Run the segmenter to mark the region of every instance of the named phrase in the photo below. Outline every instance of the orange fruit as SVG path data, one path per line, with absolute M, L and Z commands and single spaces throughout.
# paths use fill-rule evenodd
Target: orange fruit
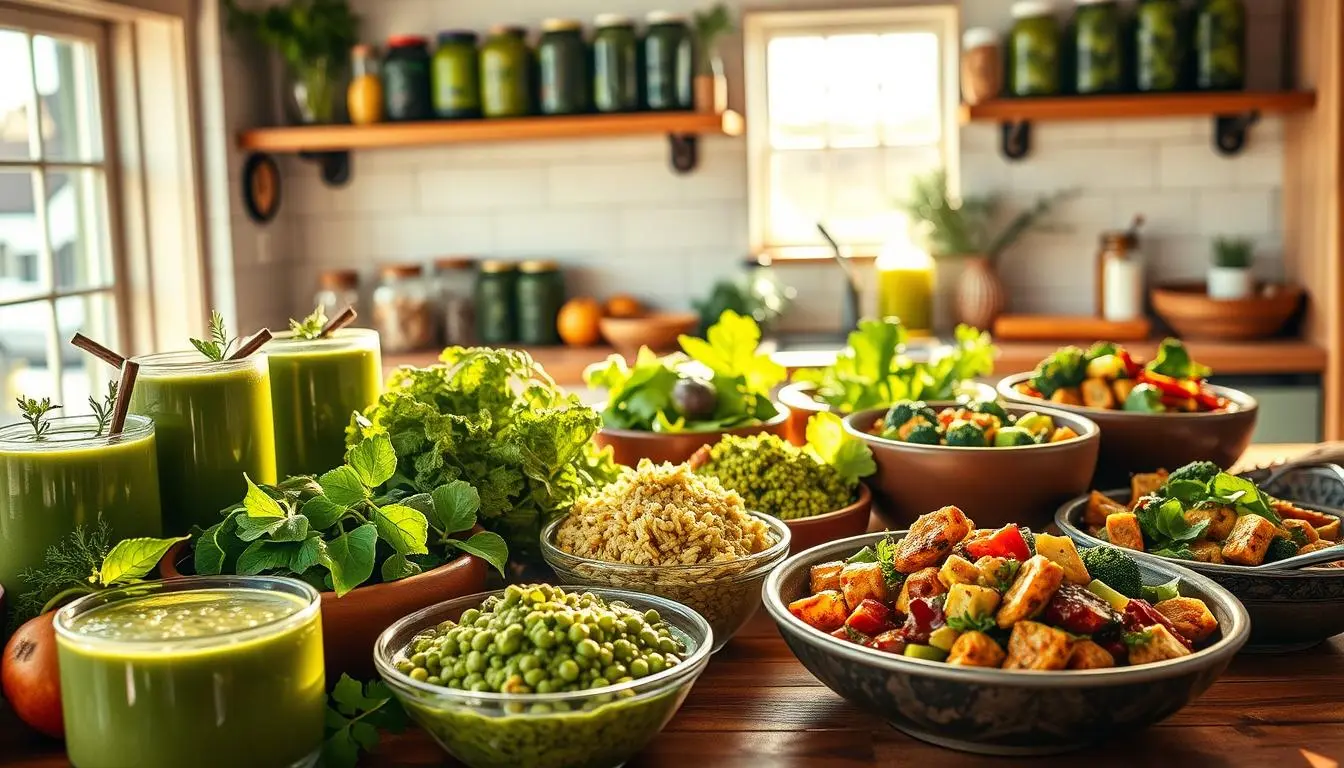
M 599 321 L 602 316 L 602 309 L 596 299 L 582 297 L 569 300 L 562 307 L 557 318 L 557 330 L 564 343 L 570 346 L 590 346 L 596 344 L 600 338 Z
M 645 309 L 640 301 L 629 295 L 620 294 L 607 299 L 605 310 L 608 316 L 619 318 L 636 318 L 645 315 Z

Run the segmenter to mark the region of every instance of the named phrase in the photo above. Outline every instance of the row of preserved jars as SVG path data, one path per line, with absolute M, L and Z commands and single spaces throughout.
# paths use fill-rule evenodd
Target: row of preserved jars
M 1246 14 L 1242 0 L 1196 0 L 1190 5 L 1178 0 L 1140 0 L 1129 18 L 1116 0 L 1074 0 L 1074 12 L 1066 26 L 1059 25 L 1053 0 L 1019 0 L 1010 8 L 1014 20 L 1003 54 L 1006 93 L 1015 96 L 1048 96 L 1068 92 L 1083 94 L 1113 93 L 1132 89 L 1142 92 L 1187 90 L 1237 90 L 1245 87 Z M 975 29 L 975 46 L 994 45 L 993 37 Z
M 690 27 L 683 16 L 660 11 L 648 14 L 642 35 L 628 16 L 599 14 L 590 37 L 578 20 L 546 19 L 534 47 L 528 43 L 527 29 L 515 26 L 494 26 L 483 41 L 472 31 L 447 31 L 439 34 L 432 55 L 428 38 L 410 35 L 391 36 L 381 61 L 372 45 L 357 46 L 352 52 L 353 76 L 348 95 L 350 119 L 355 123 L 444 119 L 521 117 L 534 114 L 549 115 L 692 109 L 694 49 Z

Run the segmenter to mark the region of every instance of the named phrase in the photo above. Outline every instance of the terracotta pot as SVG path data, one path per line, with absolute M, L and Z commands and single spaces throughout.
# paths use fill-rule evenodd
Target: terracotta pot
M 634 466 L 642 459 L 646 458 L 656 463 L 668 462 L 676 464 L 686 461 L 702 446 L 715 444 L 725 434 L 744 435 L 767 433 L 785 437 L 790 413 L 789 408 L 777 404 L 780 413 L 765 423 L 731 429 L 700 432 L 665 433 L 637 430 L 602 428 L 594 436 L 593 440 L 600 447 L 612 446 L 615 462 L 628 466 Z M 600 412 L 605 408 L 604 403 L 593 407 Z
M 966 259 L 957 285 L 956 296 L 959 321 L 983 330 L 992 328 L 994 320 L 1005 311 L 1007 303 L 1007 294 L 1002 282 L 988 258 L 983 256 L 973 256 Z
M 435 569 L 397 581 L 358 587 L 339 599 L 334 592 L 321 592 L 321 606 L 325 665 L 328 683 L 333 684 L 343 672 L 359 680 L 374 679 L 373 651 L 376 638 L 391 624 L 414 612 L 443 601 L 484 590 L 488 564 L 476 556 L 464 554 Z M 160 573 L 164 580 L 184 576 L 179 567 L 190 555 L 186 542 L 180 542 L 170 549 L 160 564 Z
M 816 399 L 813 395 L 817 386 L 807 382 L 796 382 L 780 389 L 776 396 L 778 401 L 789 408 L 791 412 L 786 437 L 794 444 L 801 447 L 806 444 L 806 428 L 808 420 L 817 413 L 824 411 L 836 412 L 834 408 Z M 983 400 L 997 399 L 997 394 L 991 385 L 980 383 L 972 384 L 974 391 L 974 398 Z
M 693 93 L 694 107 L 696 112 L 718 114 L 727 110 L 727 78 L 721 75 L 705 74 L 695 76 L 693 80 Z
M 865 482 L 860 482 L 858 496 L 855 502 L 839 510 L 810 517 L 784 521 L 791 533 L 790 551 L 796 553 L 829 542 L 862 534 L 868 531 L 873 503 L 873 493 Z

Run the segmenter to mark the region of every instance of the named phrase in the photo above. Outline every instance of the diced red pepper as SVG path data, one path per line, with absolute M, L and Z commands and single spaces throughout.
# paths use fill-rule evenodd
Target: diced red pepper
M 985 556 L 1011 558 L 1024 562 L 1030 558 L 1030 551 L 1020 531 L 1016 525 L 1008 524 L 996 531 L 988 537 L 969 542 L 966 547 L 970 560 L 974 561 Z
M 1168 631 L 1188 648 L 1193 649 L 1193 642 L 1178 631 L 1172 622 L 1159 612 L 1149 603 L 1142 599 L 1132 599 L 1127 603 L 1123 616 L 1123 621 L 1126 629 L 1132 632 L 1137 632 L 1149 627 L 1159 624 L 1166 627 Z
M 1200 392 L 1195 395 L 1195 400 L 1201 409 L 1210 411 L 1225 410 L 1228 406 L 1228 400 L 1211 392 L 1205 390 L 1201 388 Z
M 867 646 L 882 651 L 895 654 L 903 654 L 907 644 L 903 631 L 898 629 L 885 632 L 873 638 L 866 643 Z
M 1074 634 L 1092 635 L 1118 623 L 1121 618 L 1106 601 L 1089 591 L 1079 586 L 1070 584 L 1060 587 L 1047 605 L 1043 615 L 1046 623 L 1062 628 Z
M 846 628 L 871 636 L 879 634 L 892 628 L 891 611 L 885 604 L 874 599 L 863 599 L 858 606 L 852 611 L 845 624 Z
M 941 602 L 931 598 L 924 597 L 910 600 L 910 608 L 904 625 L 901 630 L 903 638 L 906 642 L 918 644 L 927 644 L 933 631 L 946 624 L 946 616 L 941 606 Z
M 1148 383 L 1160 390 L 1163 394 L 1181 398 L 1189 398 L 1197 396 L 1201 390 L 1199 383 L 1193 380 L 1181 380 L 1145 369 L 1138 376 L 1139 383 Z
M 1138 364 L 1127 350 L 1122 348 L 1116 354 L 1123 364 L 1128 378 L 1136 378 L 1143 367 Z

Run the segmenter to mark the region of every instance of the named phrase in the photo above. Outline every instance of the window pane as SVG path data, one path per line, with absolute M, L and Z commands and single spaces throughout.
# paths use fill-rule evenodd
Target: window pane
M 69 340 L 77 331 L 114 349 L 119 344 L 114 310 L 110 295 L 101 293 L 57 299 L 56 304 L 62 365 L 63 394 L 66 415 L 88 412 L 87 399 L 94 392 L 100 400 L 106 390 L 106 383 L 118 374 L 111 366 L 69 344 Z
M 877 71 L 883 73 L 882 96 L 879 102 L 884 130 L 883 141 L 888 144 L 917 144 L 939 141 L 941 123 L 939 93 L 941 74 L 937 35 L 929 33 L 900 33 L 884 35 L 879 49 Z
M 0 160 L 30 159 L 29 130 L 29 107 L 31 96 L 30 62 L 27 37 L 24 33 L 12 30 L 0 30 L 0 72 L 4 73 L 0 80 Z
M 833 147 L 875 147 L 880 141 L 879 127 L 880 83 L 882 61 L 881 50 L 881 38 L 875 35 L 838 35 L 827 38 L 825 65 L 828 93 L 826 109 L 829 120 L 829 144 Z
M 821 242 L 815 225 L 825 217 L 827 194 L 827 166 L 826 153 L 821 151 L 794 151 L 775 153 L 770 159 L 770 243 L 775 244 L 797 244 Z
M 814 37 L 783 37 L 772 39 L 767 48 L 768 107 L 771 145 L 778 149 L 813 149 L 825 146 L 826 138 L 825 112 L 820 106 L 825 103 L 827 72 L 819 63 L 824 60 L 826 48 L 824 38 Z
M 107 221 L 105 176 L 101 170 L 89 170 L 49 172 L 46 177 L 47 219 L 56 283 L 58 289 L 76 289 L 111 285 L 114 281 L 111 262 Z
M 26 170 L 0 170 L 0 302 L 29 297 L 45 292 L 49 285 L 47 271 L 42 254 L 44 240 L 35 211 L 34 198 L 34 173 Z
M 94 46 L 89 43 L 38 35 L 33 38 L 34 70 L 38 94 L 42 104 L 43 120 L 42 136 L 45 160 L 94 161 L 102 159 L 102 126 L 97 84 L 97 70 Z
M 56 340 L 51 336 L 53 305 L 47 302 L 30 303 L 0 307 L 0 387 L 3 391 L 0 401 L 4 405 L 6 415 L 14 416 L 13 404 L 16 397 L 21 394 L 33 397 L 61 398 L 48 359 L 48 352 Z

